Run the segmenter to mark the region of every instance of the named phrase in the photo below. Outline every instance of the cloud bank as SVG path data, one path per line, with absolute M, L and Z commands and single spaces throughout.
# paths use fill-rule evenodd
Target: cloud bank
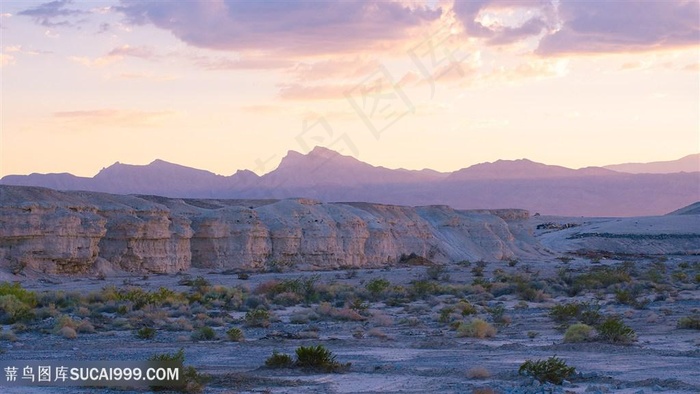
M 302 54 L 335 53 L 350 50 L 365 49 L 378 41 L 396 40 L 408 37 L 411 29 L 440 18 L 441 9 L 433 9 L 423 6 L 410 6 L 394 1 L 374 0 L 370 1 L 352 0 L 334 2 L 328 1 L 260 1 L 206 0 L 167 2 L 156 0 L 122 0 L 121 5 L 115 8 L 126 16 L 128 22 L 134 24 L 151 24 L 171 32 L 177 37 L 188 44 L 199 47 L 224 50 L 251 50 L 283 52 Z

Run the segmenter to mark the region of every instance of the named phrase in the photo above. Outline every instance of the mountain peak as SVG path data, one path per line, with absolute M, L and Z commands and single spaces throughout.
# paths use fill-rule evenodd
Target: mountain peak
M 329 158 L 329 157 L 342 156 L 339 152 L 330 149 L 325 147 L 320 146 L 316 146 L 306 155 L 311 156 Z

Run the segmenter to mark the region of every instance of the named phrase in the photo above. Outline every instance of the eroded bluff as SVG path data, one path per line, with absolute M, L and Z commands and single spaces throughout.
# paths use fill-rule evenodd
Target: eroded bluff
M 299 269 L 330 269 L 342 267 L 380 267 L 397 262 L 401 255 L 413 253 L 441 263 L 470 259 L 495 260 L 540 255 L 544 250 L 533 237 L 531 229 L 526 225 L 527 212 L 519 210 L 477 211 L 458 211 L 445 206 L 410 207 L 363 203 L 323 203 L 306 199 L 266 200 L 207 200 L 177 199 L 149 196 L 127 196 L 88 192 L 63 192 L 33 187 L 0 186 L 0 267 L 15 272 L 27 269 L 50 273 L 87 273 L 107 264 L 110 268 L 132 272 L 151 272 L 170 273 L 186 270 L 191 267 L 250 270 L 263 270 L 278 265 L 293 266 Z

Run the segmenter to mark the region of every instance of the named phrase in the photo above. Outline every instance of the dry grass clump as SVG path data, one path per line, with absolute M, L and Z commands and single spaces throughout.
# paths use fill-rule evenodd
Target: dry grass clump
M 458 325 L 457 330 L 457 337 L 470 337 L 484 339 L 482 338 L 492 337 L 496 335 L 497 330 L 492 325 L 485 321 L 477 318 L 467 323 L 463 322 Z
M 361 321 L 367 319 L 355 310 L 347 307 L 343 308 L 337 308 L 333 307 L 327 302 L 321 302 L 316 309 L 316 312 L 320 317 L 346 321 Z
M 58 332 L 61 336 L 67 339 L 74 339 L 77 337 L 77 333 L 75 329 L 69 326 L 63 326 Z
M 564 342 L 569 343 L 584 342 L 593 340 L 595 336 L 595 330 L 590 326 L 581 323 L 577 323 L 570 326 L 566 331 L 564 337 Z
M 372 317 L 371 319 L 371 323 L 376 326 L 387 327 L 391 326 L 395 323 L 392 317 L 388 315 L 384 314 L 380 312 L 375 312 Z
M 484 367 L 474 367 L 467 371 L 467 377 L 471 379 L 486 379 L 491 377 L 491 372 L 487 369 Z

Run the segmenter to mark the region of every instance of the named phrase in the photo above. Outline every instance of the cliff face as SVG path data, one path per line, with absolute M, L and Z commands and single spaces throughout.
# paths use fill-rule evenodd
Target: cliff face
M 342 267 L 380 267 L 397 261 L 402 254 L 414 253 L 437 262 L 448 262 L 469 259 L 497 260 L 507 258 L 540 255 L 542 250 L 525 223 L 528 213 L 520 210 L 478 211 L 458 211 L 445 206 L 410 207 L 363 203 L 322 203 L 306 199 L 270 200 L 218 200 L 174 199 L 151 196 L 126 196 L 87 192 L 59 192 L 48 189 L 29 187 L 0 186 L 0 268 L 16 271 L 26 268 L 49 273 L 84 273 L 93 270 L 98 259 L 105 259 L 113 268 L 133 272 L 179 272 L 193 267 L 225 269 L 262 270 L 278 264 L 292 265 L 300 269 L 330 269 Z

